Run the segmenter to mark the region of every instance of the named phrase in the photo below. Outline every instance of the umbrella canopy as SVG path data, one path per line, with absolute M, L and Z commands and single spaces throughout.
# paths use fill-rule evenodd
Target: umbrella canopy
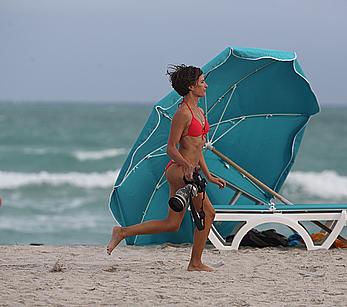
M 311 116 L 319 111 L 317 100 L 293 52 L 238 48 L 227 48 L 202 68 L 208 87 L 205 98 L 200 99 L 199 104 L 204 110 L 211 127 L 207 138 L 207 142 L 275 191 L 279 191 L 285 180 L 293 164 L 301 142 L 305 128 Z M 167 217 L 168 207 L 168 185 L 165 179 L 164 169 L 169 160 L 166 149 L 170 128 L 171 120 L 182 98 L 174 90 L 155 105 L 143 129 L 130 152 L 120 172 L 110 197 L 110 211 L 121 226 L 126 226 L 154 219 L 161 219 Z M 235 198 L 235 191 L 231 189 L 220 190 L 214 185 L 208 184 L 207 191 L 212 204 L 227 204 L 233 199 L 235 204 L 247 206 L 254 203 L 269 204 L 272 196 L 244 176 L 209 150 L 205 148 L 204 152 L 206 163 L 212 173 L 223 178 L 232 186 L 244 192 L 243 196 Z M 186 214 L 178 233 L 166 233 L 126 238 L 127 244 L 141 245 L 168 242 L 177 243 L 192 242 L 194 228 L 190 215 Z M 232 229 L 234 224 L 214 225 L 227 235 Z

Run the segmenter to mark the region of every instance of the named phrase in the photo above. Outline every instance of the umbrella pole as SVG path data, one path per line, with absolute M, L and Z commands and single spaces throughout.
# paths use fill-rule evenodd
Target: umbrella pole
M 209 143 L 208 144 L 207 142 L 206 147 L 219 157 L 237 170 L 244 175 L 253 182 L 263 189 L 271 194 L 276 198 L 286 204 L 292 205 L 292 203 L 284 197 L 273 190 L 258 179 L 249 173 L 233 161 L 223 154 L 217 150 Z

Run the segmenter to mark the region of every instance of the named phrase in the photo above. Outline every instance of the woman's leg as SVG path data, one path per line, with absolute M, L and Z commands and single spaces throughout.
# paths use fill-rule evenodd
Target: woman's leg
M 210 229 L 214 219 L 215 215 L 215 211 L 206 193 L 205 198 L 203 203 L 203 207 L 205 214 L 205 226 L 204 230 L 199 231 L 196 227 L 194 234 L 194 239 L 192 251 L 191 258 L 188 268 L 189 271 L 196 271 L 194 270 L 203 271 L 211 271 L 213 269 L 202 263 L 202 253 L 207 241 Z M 201 207 L 202 195 L 203 194 L 199 194 L 199 196 L 193 199 L 193 204 L 197 211 L 199 211 Z
M 167 218 L 163 220 L 156 220 L 148 221 L 130 226 L 126 227 L 115 226 L 112 231 L 112 236 L 110 241 L 107 247 L 107 253 L 111 254 L 113 250 L 121 241 L 127 237 L 132 236 L 146 234 L 153 234 L 165 232 L 174 232 L 179 230 L 182 221 L 184 216 L 185 210 L 178 213 L 169 208 L 169 212 Z
M 117 245 L 125 238 L 129 236 L 139 235 L 146 234 L 152 234 L 166 232 L 171 232 L 178 231 L 185 214 L 185 209 L 181 212 L 176 212 L 168 207 L 168 215 L 166 219 L 162 220 L 154 220 L 126 227 L 115 226 L 112 231 L 112 236 L 110 241 L 107 247 L 107 253 L 110 254 Z M 167 179 L 169 184 L 170 190 L 170 197 L 174 195 L 178 189 L 184 185 L 182 171 L 178 165 L 172 164 L 167 171 Z

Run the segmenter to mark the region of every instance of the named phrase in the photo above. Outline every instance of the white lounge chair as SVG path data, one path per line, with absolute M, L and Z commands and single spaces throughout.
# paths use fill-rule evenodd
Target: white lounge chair
M 217 249 L 224 250 L 237 250 L 244 236 L 252 229 L 260 225 L 267 223 L 279 223 L 287 226 L 300 235 L 306 245 L 308 250 L 329 249 L 337 238 L 347 242 L 345 238 L 340 235 L 347 224 L 347 204 L 293 204 L 285 198 L 270 188 L 253 176 L 227 157 L 216 150 L 210 145 L 209 149 L 234 168 L 229 170 L 235 173 L 239 173 L 240 176 L 234 176 L 235 182 L 227 182 L 227 187 L 233 190 L 232 196 L 227 204 L 213 204 L 216 211 L 215 222 L 211 229 L 209 236 L 209 240 Z M 308 221 L 312 222 L 327 233 L 324 241 L 319 245 L 315 244 L 303 223 Z M 231 243 L 226 241 L 218 230 L 218 222 L 237 222 L 237 226 L 233 228 L 234 239 Z M 243 204 L 238 201 L 241 197 L 248 200 Z M 273 199 L 269 201 L 269 196 L 273 195 Z M 275 204 L 275 200 L 280 201 L 280 204 Z M 240 186 L 247 187 L 247 189 L 240 188 Z
M 305 243 L 308 250 L 329 249 L 331 246 L 340 235 L 344 227 L 347 226 L 347 204 L 303 204 L 285 205 L 281 204 L 276 206 L 262 205 L 215 205 L 216 214 L 215 223 L 222 222 L 242 222 L 232 231 L 235 235 L 231 243 L 227 242 L 220 234 L 215 226 L 213 225 L 210 232 L 209 237 L 210 242 L 218 249 L 223 250 L 237 250 L 244 236 L 253 228 L 266 223 L 278 223 L 286 225 L 299 234 Z M 332 222 L 330 228 L 324 241 L 321 245 L 315 245 L 308 231 L 302 223 L 309 221 L 317 223 L 322 229 L 327 230 L 327 227 L 321 222 Z

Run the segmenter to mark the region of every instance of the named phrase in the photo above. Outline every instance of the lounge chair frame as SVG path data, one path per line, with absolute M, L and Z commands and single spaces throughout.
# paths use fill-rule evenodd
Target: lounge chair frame
M 235 235 L 231 244 L 227 242 L 218 231 L 216 227 L 212 225 L 209 235 L 209 239 L 214 246 L 221 250 L 237 250 L 244 236 L 252 229 L 262 224 L 269 223 L 279 223 L 287 226 L 300 235 L 304 242 L 308 250 L 329 249 L 338 237 L 347 243 L 345 238 L 340 235 L 344 227 L 347 226 L 347 205 L 326 205 L 322 204 L 308 205 L 295 205 L 278 193 L 273 190 L 233 161 L 214 148 L 210 142 L 205 145 L 211 151 L 250 180 L 260 188 L 271 194 L 273 198 L 269 200 L 261 200 L 243 190 L 229 182 L 226 182 L 226 186 L 234 191 L 234 195 L 228 205 L 220 205 L 215 206 L 216 214 L 214 222 L 241 222 L 234 230 Z M 301 222 L 311 221 L 322 229 L 327 232 L 324 242 L 319 245 L 314 243 L 308 231 Z M 236 205 L 236 201 L 242 194 L 252 201 L 256 205 L 246 206 Z M 277 205 L 275 202 L 276 199 L 283 204 Z M 211 175 L 216 176 L 216 174 Z
M 209 234 L 209 240 L 218 250 L 236 250 L 238 249 L 243 238 L 250 230 L 264 223 L 279 223 L 287 226 L 300 235 L 306 246 L 307 250 L 329 249 L 343 230 L 344 226 L 347 226 L 347 205 L 345 210 L 337 209 L 325 210 L 325 212 L 319 210 L 317 207 L 315 210 L 313 205 L 309 205 L 312 207 L 311 212 L 300 210 L 297 211 L 292 209 L 288 211 L 283 210 L 279 211 L 275 210 L 245 211 L 237 211 L 233 210 L 233 206 L 220 206 L 215 208 L 216 211 L 215 222 L 224 222 L 228 221 L 241 222 L 241 226 L 236 229 L 235 235 L 231 243 L 225 241 L 225 240 L 219 233 L 216 227 L 213 225 Z M 323 243 L 317 246 L 313 241 L 308 231 L 301 223 L 306 221 L 333 221 L 331 231 L 326 237 Z

